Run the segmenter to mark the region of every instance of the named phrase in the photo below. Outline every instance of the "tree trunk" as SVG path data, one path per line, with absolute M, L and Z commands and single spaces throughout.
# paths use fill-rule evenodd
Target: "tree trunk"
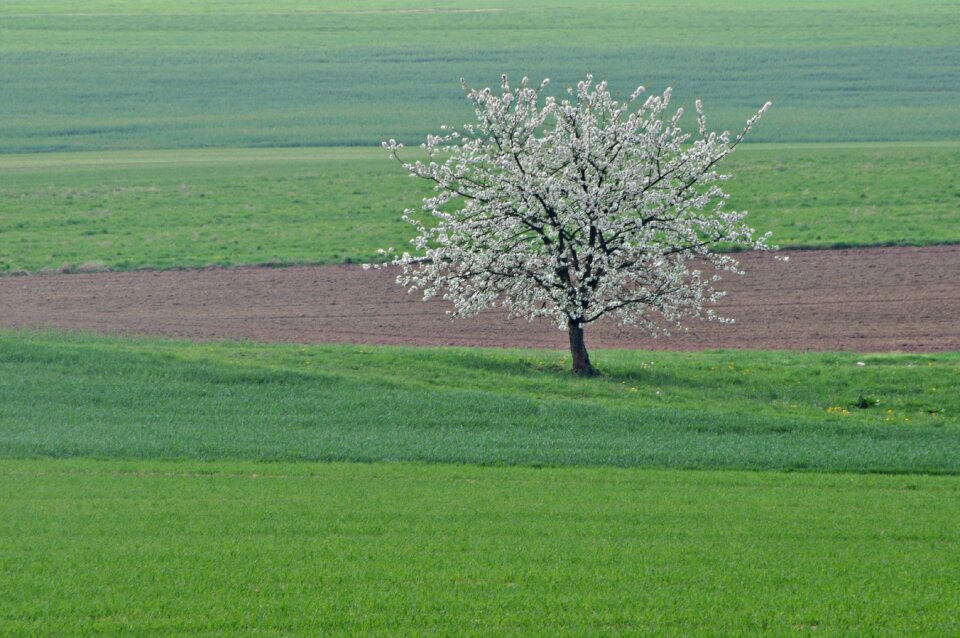
M 595 376 L 599 372 L 591 365 L 588 352 L 584 342 L 583 327 L 579 321 L 569 320 L 568 325 L 569 340 L 572 357 L 572 370 L 575 374 L 583 376 Z

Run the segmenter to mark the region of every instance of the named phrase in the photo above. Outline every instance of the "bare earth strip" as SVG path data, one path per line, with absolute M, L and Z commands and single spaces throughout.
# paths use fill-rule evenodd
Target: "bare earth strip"
M 507 321 L 501 312 L 491 312 L 474 319 L 451 322 L 444 312 L 450 307 L 440 299 L 424 303 L 395 284 L 392 271 L 365 271 L 355 266 L 213 269 L 186 271 L 45 275 L 0 278 L 0 327 L 52 327 L 62 329 L 193 338 L 324 343 L 328 342 L 564 348 L 567 335 L 546 322 Z M 960 245 L 789 252 L 790 262 L 775 261 L 770 254 L 741 254 L 745 277 L 729 277 L 724 286 L 730 292 L 719 307 L 720 313 L 737 319 L 734 325 L 693 321 L 688 332 L 660 339 L 600 322 L 587 330 L 589 347 L 669 349 L 743 348 L 929 352 L 960 350 Z

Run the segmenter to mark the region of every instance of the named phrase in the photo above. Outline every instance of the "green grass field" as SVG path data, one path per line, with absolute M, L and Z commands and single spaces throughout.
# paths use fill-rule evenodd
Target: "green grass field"
M 960 145 L 960 48 L 953 37 L 960 26 L 960 9 L 934 0 L 883 5 L 868 1 L 764 3 L 757 0 L 607 3 L 588 7 L 579 3 L 378 1 L 359 4 L 330 1 L 309 8 L 294 2 L 89 2 L 78 6 L 57 0 L 48 2 L 6 2 L 0 9 L 0 85 L 0 273 L 43 270 L 163 268 L 216 265 L 374 261 L 378 247 L 403 247 L 410 234 L 398 217 L 404 207 L 416 205 L 425 191 L 376 151 L 315 148 L 326 145 L 371 145 L 393 136 L 416 144 L 442 123 L 458 123 L 473 117 L 456 81 L 462 75 L 479 84 L 495 82 L 502 71 L 554 77 L 558 91 L 590 70 L 627 93 L 640 82 L 655 90 L 674 84 L 681 104 L 700 94 L 715 125 L 735 128 L 768 97 L 776 103 L 750 141 L 821 142 L 810 146 L 753 144 L 731 159 L 733 204 L 752 211 L 752 222 L 786 248 L 960 242 Z M 822 142 L 910 140 L 904 145 L 835 145 Z M 29 151 L 96 151 L 81 155 Z
M 960 631 L 960 597 L 956 577 L 960 564 L 960 485 L 954 477 L 797 474 L 589 469 L 478 468 L 467 466 L 392 464 L 299 464 L 27 460 L 0 462 L 0 633 L 19 636 L 130 635 L 144 636 L 283 635 L 807 635 L 953 635 Z
M 448 462 L 493 465 L 580 465 L 885 472 L 960 473 L 960 355 L 874 355 L 737 351 L 694 353 L 599 351 L 595 357 L 605 376 L 596 380 L 574 378 L 560 353 L 461 349 L 207 343 L 7 333 L 0 340 L 0 457 L 52 457 Z M 857 407 L 861 395 L 870 406 Z
M 960 468 L 960 358 L 956 355 L 875 355 L 743 352 L 688 353 L 601 351 L 595 357 L 606 374 L 600 379 L 575 379 L 555 352 L 208 343 L 6 332 L 0 343 L 0 635 L 346 635 L 661 634 L 952 634 L 958 630 L 958 480 Z M 739 471 L 735 468 L 809 470 L 804 472 Z M 311 464 L 310 459 L 368 462 Z M 875 405 L 856 408 L 861 393 Z
M 431 0 L 330 1 L 309 5 L 293 0 L 126 2 L 98 0 L 83 3 L 7 1 L 0 8 L 0 87 L 0 152 L 200 147 L 370 145 L 391 137 L 416 142 L 443 123 L 457 124 L 468 117 L 459 87 L 459 77 L 484 86 L 496 83 L 501 73 L 553 78 L 558 90 L 592 72 L 627 96 L 639 83 L 657 91 L 674 84 L 679 104 L 701 95 L 717 126 L 736 127 L 769 98 L 777 105 L 752 136 L 753 141 L 820 141 L 933 140 L 960 139 L 960 6 L 940 0 L 882 3 L 866 0 L 766 2 L 759 0 L 728 0 L 721 5 L 708 0 L 580 3 L 569 0 L 547 3 L 489 0 L 450 2 Z
M 0 273 L 49 269 L 122 269 L 275 263 L 329 263 L 377 261 L 377 248 L 406 246 L 412 230 L 399 220 L 404 207 L 416 207 L 428 188 L 410 178 L 379 149 L 231 149 L 17 155 L 0 156 Z M 736 176 L 727 189 L 734 195 L 730 205 L 749 210 L 751 223 L 763 231 L 770 230 L 780 247 L 819 247 L 960 242 L 960 143 L 914 143 L 904 144 L 802 145 L 746 145 L 728 160 L 726 168 Z
M 872 355 L 731 351 L 696 353 L 600 351 L 594 356 L 606 375 L 596 380 L 572 377 L 561 354 L 535 351 L 214 343 L 0 332 L 0 634 L 21 636 L 106 634 L 209 635 L 638 634 L 952 634 L 958 629 L 957 528 L 960 457 L 960 357 L 956 355 Z

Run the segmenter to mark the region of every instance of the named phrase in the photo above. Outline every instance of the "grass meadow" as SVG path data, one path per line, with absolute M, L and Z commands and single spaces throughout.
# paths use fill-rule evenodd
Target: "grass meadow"
M 55 457 L 440 462 L 491 465 L 600 466 L 887 472 L 960 473 L 960 359 L 957 354 L 920 355 L 733 351 L 694 353 L 599 351 L 595 357 L 605 376 L 597 380 L 572 377 L 562 354 L 555 352 L 374 346 L 193 343 L 179 341 L 60 336 L 43 333 L 5 333 L 0 341 L 0 419 L 4 425 L 0 457 Z
M 0 155 L 0 273 L 45 270 L 171 268 L 212 265 L 369 262 L 378 260 L 377 248 L 406 246 L 412 229 L 399 219 L 404 207 L 417 207 L 429 188 L 411 178 L 379 149 L 229 149 Z M 733 207 L 750 211 L 751 225 L 774 233 L 774 241 L 783 248 L 960 243 L 960 143 L 875 144 L 757 145 L 741 147 L 725 164 L 734 177 L 728 186 Z
M 0 636 L 402 635 L 960 635 L 960 482 L 960 355 L 721 351 L 692 353 L 597 351 L 600 379 L 573 378 L 563 353 L 509 350 L 190 342 L 0 330 Z M 429 131 L 472 118 L 457 81 L 493 86 L 502 73 L 552 78 L 557 93 L 591 71 L 624 96 L 640 83 L 657 92 L 672 84 L 678 106 L 702 97 L 711 127 L 736 129 L 768 98 L 775 105 L 729 162 L 731 203 L 783 248 L 960 243 L 960 6 L 944 1 L 697 0 L 589 3 L 500 0 L 124 1 L 6 0 L 0 11 L 0 273 L 374 261 L 378 247 L 403 247 L 410 234 L 399 214 L 427 192 L 373 146 L 390 137 L 417 145 Z
M 561 634 L 565 635 L 894 634 L 950 635 L 958 630 L 958 499 L 960 464 L 960 358 L 956 355 L 881 355 L 730 351 L 698 353 L 598 351 L 602 379 L 573 379 L 557 352 L 217 343 L 6 332 L 0 340 L 0 629 L 8 635 L 284 635 Z
M 190 636 L 235 635 L 805 635 L 952 635 L 960 631 L 958 489 L 955 477 L 558 468 L 487 468 L 459 465 L 31 460 L 0 463 L 0 622 L 7 635 L 135 635 Z

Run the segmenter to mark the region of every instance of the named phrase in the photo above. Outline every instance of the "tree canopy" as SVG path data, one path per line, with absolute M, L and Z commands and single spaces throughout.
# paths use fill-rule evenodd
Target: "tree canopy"
M 708 307 L 724 294 L 715 287 L 723 271 L 738 273 L 738 262 L 728 253 L 715 252 L 718 246 L 766 250 L 769 233 L 760 235 L 744 222 L 745 212 L 726 210 L 727 195 L 720 185 L 730 176 L 718 173 L 716 164 L 730 153 L 771 105 L 767 103 L 748 119 L 741 133 L 709 132 L 700 100 L 696 100 L 697 136 L 686 133 L 680 127 L 683 108 L 668 113 L 672 89 L 644 98 L 641 86 L 624 101 L 613 98 L 606 83 L 588 77 L 560 99 L 547 93 L 548 80 L 533 88 L 526 77 L 514 88 L 503 75 L 500 92 L 464 88 L 478 121 L 455 128 L 445 126 L 422 145 L 429 158 L 412 162 L 400 160 L 411 175 L 435 183 L 434 194 L 422 200 L 422 214 L 408 208 L 402 218 L 415 227 L 414 250 L 395 255 L 392 263 L 403 268 L 397 282 L 427 299 L 439 295 L 453 303 L 453 316 L 470 316 L 499 303 L 514 317 L 547 317 L 569 332 L 574 372 L 594 375 L 583 337 L 584 327 L 607 315 L 622 324 L 664 334 L 680 327 L 687 316 L 726 321 Z M 391 139 L 383 145 L 397 160 L 403 145 Z

